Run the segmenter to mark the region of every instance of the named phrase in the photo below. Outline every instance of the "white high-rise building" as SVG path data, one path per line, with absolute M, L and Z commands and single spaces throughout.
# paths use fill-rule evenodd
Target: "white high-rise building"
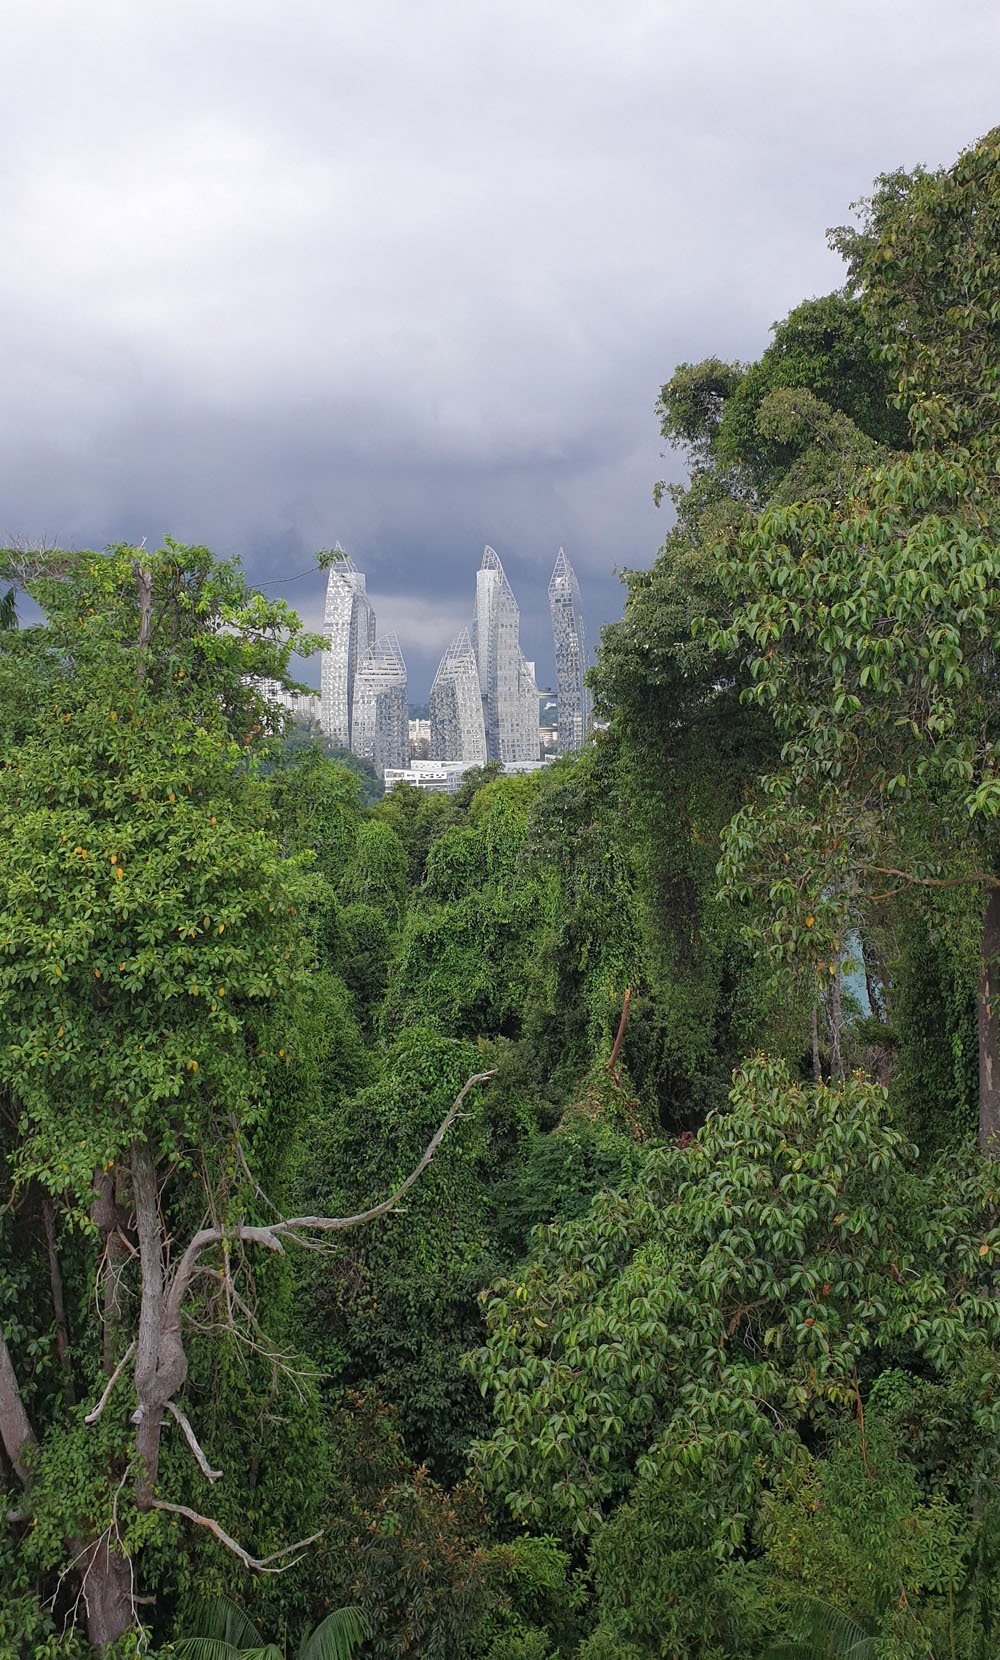
M 476 607 L 472 639 L 478 666 L 488 758 L 506 762 L 537 760 L 539 752 L 538 731 L 538 696 L 532 671 L 521 651 L 519 641 L 519 609 L 497 553 L 487 545 L 477 577 Z M 533 710 L 529 731 L 528 708 Z
M 352 748 L 355 680 L 360 656 L 374 644 L 376 636 L 376 618 L 366 594 L 366 579 L 338 543 L 335 551 L 337 556 L 329 568 L 323 631 L 330 644 L 323 655 L 321 667 L 320 722 L 324 734 L 334 743 L 345 749 Z
M 488 757 L 479 671 L 468 628 L 463 629 L 449 647 L 438 668 L 430 693 L 430 756 L 437 761 L 465 761 L 470 765 L 484 766 Z
M 407 686 L 406 668 L 395 632 L 375 640 L 359 657 L 354 682 L 352 733 L 352 751 L 358 756 L 372 762 L 378 772 L 384 775 L 386 768 L 395 769 L 405 768 L 409 761 Z
M 560 546 L 548 588 L 557 674 L 558 752 L 565 753 L 582 748 L 590 732 L 592 723 L 592 700 L 584 679 L 586 667 L 586 646 L 579 584 L 569 559 Z

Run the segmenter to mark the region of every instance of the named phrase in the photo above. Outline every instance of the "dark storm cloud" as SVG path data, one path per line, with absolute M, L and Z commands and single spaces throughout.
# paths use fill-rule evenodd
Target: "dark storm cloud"
M 0 160 L 0 345 L 4 361 L 2 527 L 82 543 L 172 533 L 243 554 L 256 579 L 280 580 L 304 568 L 313 549 L 341 539 L 366 570 L 382 624 L 398 627 L 418 694 L 441 647 L 470 613 L 475 569 L 486 540 L 501 552 L 525 615 L 525 649 L 548 675 L 544 590 L 557 546 L 564 543 L 583 580 L 591 631 L 621 603 L 611 566 L 649 563 L 665 526 L 649 502 L 661 462 L 652 407 L 658 386 L 680 359 L 758 354 L 770 323 L 801 298 L 840 281 L 822 234 L 884 168 L 946 161 L 994 121 L 1000 26 L 994 0 L 845 0 L 836 8 L 736 0 L 504 0 L 354 0 L 178 0 L 166 9 L 129 0 L 36 0 L 5 22 L 5 134 Z M 315 579 L 280 589 L 315 620 L 323 586 Z

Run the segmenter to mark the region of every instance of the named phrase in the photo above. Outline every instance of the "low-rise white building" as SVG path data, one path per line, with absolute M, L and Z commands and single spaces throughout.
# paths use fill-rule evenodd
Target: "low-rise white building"
M 447 761 L 414 759 L 407 768 L 386 768 L 384 775 L 385 790 L 389 790 L 396 784 L 406 784 L 423 789 L 447 793 L 456 793 L 466 773 L 480 766 L 482 762 L 465 760 Z M 504 763 L 499 770 L 505 775 L 518 775 L 539 770 L 549 761 L 540 759 Z

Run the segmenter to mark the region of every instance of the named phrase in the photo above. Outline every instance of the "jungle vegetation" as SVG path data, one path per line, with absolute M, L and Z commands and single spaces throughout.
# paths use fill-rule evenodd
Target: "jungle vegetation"
M 605 728 L 584 751 L 525 778 L 474 773 L 456 796 L 388 792 L 281 723 L 255 687 L 316 646 L 294 616 L 200 546 L 0 552 L 0 1489 L 0 1655 L 15 1657 L 300 1655 L 402 1660 L 756 1660 L 778 1655 L 993 1660 L 1000 1654 L 1000 538 L 1000 128 L 942 170 L 886 174 L 833 241 L 846 262 L 844 287 L 794 309 L 757 362 L 681 364 L 660 392 L 661 432 L 689 466 L 664 545 L 650 570 L 628 572 L 624 618 L 604 632 L 593 686 Z

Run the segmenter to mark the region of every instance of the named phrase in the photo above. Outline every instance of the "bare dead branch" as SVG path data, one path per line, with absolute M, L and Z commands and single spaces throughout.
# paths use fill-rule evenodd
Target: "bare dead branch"
M 494 1070 L 472 1075 L 465 1083 L 414 1169 L 388 1198 L 362 1212 L 346 1217 L 300 1216 L 263 1225 L 237 1224 L 227 1227 L 219 1225 L 200 1229 L 193 1235 L 175 1270 L 166 1300 L 164 1315 L 164 1329 L 179 1326 L 180 1308 L 202 1251 L 230 1239 L 246 1243 L 254 1243 L 279 1254 L 283 1252 L 283 1239 L 304 1231 L 325 1233 L 350 1229 L 373 1221 L 395 1209 L 432 1161 L 449 1129 L 459 1115 L 470 1089 L 494 1077 Z
M 191 1450 L 202 1472 L 209 1481 L 213 1482 L 223 1475 L 223 1471 L 213 1469 L 209 1464 L 187 1417 L 174 1401 L 168 1400 L 166 1404 L 167 1409 L 182 1428 Z
M 194 1524 L 209 1529 L 249 1570 L 261 1572 L 281 1572 L 294 1565 L 299 1558 L 292 1553 L 301 1551 L 322 1537 L 320 1532 L 281 1549 L 264 1558 L 256 1558 L 239 1545 L 221 1526 L 214 1518 L 205 1516 L 186 1506 L 154 1498 L 152 1508 L 183 1516 Z M 293 1557 L 279 1567 L 272 1566 L 285 1557 Z
M 914 873 L 893 867 L 885 867 L 877 865 L 868 865 L 863 868 L 872 873 L 889 876 L 909 885 L 946 889 L 956 887 L 974 885 L 992 887 L 1000 887 L 1000 876 L 979 871 L 963 875 L 947 878 L 936 878 L 928 876 L 921 876 Z M 898 892 L 898 888 L 891 891 Z
M 115 1384 L 134 1353 L 136 1348 L 136 1341 L 133 1339 L 108 1380 L 97 1406 L 84 1418 L 84 1422 L 89 1425 L 97 1422 L 104 1410 Z

